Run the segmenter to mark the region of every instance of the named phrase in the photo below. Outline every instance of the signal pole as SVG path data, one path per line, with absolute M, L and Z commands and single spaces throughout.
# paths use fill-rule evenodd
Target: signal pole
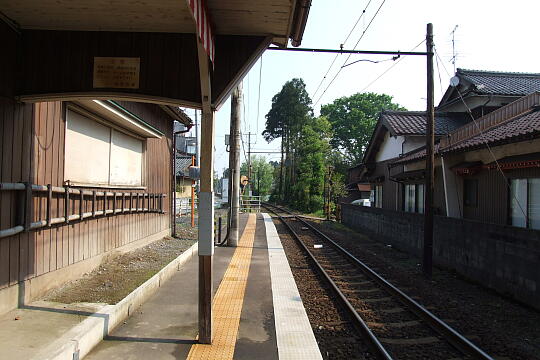
M 250 132 L 248 132 L 248 179 L 248 184 L 247 182 L 248 190 L 248 196 L 251 196 L 252 194 L 252 188 L 251 183 L 252 179 L 251 150 L 251 135 L 255 135 Z
M 434 123 L 435 119 L 434 114 L 434 88 L 433 65 L 433 59 L 434 55 L 433 48 L 433 26 L 430 22 L 427 26 L 426 42 L 427 54 L 427 110 L 426 114 L 427 118 L 426 147 L 426 164 L 425 187 L 425 212 L 424 233 L 423 256 L 423 272 L 426 277 L 431 279 L 432 275 L 433 251 L 433 227 L 434 217 L 433 213 L 434 173 Z

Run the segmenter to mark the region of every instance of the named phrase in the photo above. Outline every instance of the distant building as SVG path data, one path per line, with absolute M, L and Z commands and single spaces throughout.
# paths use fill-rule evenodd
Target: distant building
M 459 218 L 540 229 L 540 116 L 538 111 L 540 104 L 540 74 L 494 72 L 458 69 L 453 80 L 455 86 L 450 86 L 436 109 L 435 120 L 435 188 L 434 201 L 436 214 Z M 389 210 L 424 213 L 425 145 L 426 121 L 425 112 L 401 111 L 383 111 L 380 116 L 361 164 L 349 169 L 348 202 L 367 196 L 360 189 L 369 185 L 372 206 Z
M 540 303 L 540 246 L 540 75 L 459 70 L 436 110 L 434 184 L 433 264 L 454 270 L 461 275 L 501 293 L 538 308 Z M 341 219 L 344 224 L 396 248 L 418 256 L 424 253 L 424 219 L 426 151 L 425 144 L 426 118 L 424 113 L 406 112 L 382 112 L 362 162 L 349 171 L 349 200 L 361 194 L 353 185 L 370 187 L 371 207 L 356 206 L 367 202 L 353 200 L 352 204 L 342 203 Z

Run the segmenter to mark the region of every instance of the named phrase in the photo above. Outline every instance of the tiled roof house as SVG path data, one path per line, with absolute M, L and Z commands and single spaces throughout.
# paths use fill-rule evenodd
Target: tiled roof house
M 435 205 L 437 214 L 480 221 L 524 227 L 540 228 L 540 140 L 540 74 L 477 71 L 458 69 L 454 85 L 450 86 L 436 111 L 435 180 Z M 425 159 L 425 136 L 426 120 L 424 112 L 403 112 L 389 111 L 381 114 L 361 165 L 353 168 L 359 170 L 349 182 L 359 184 L 371 184 L 373 206 L 399 211 L 422 212 Z

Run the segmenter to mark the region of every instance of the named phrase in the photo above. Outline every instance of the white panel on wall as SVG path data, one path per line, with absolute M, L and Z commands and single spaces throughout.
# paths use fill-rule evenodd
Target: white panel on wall
M 113 129 L 112 131 L 111 152 L 111 162 L 110 181 L 111 185 L 125 185 L 138 186 L 142 185 L 142 173 L 143 151 L 143 141 Z
M 402 145 L 404 141 L 404 136 L 391 137 L 388 132 L 385 135 L 383 142 L 380 147 L 376 155 L 375 160 L 378 162 L 386 160 L 397 157 L 402 154 Z
M 109 158 L 110 136 L 110 128 L 81 115 L 73 110 L 67 110 L 67 122 L 65 140 L 65 179 L 75 183 L 108 184 L 109 180 Z

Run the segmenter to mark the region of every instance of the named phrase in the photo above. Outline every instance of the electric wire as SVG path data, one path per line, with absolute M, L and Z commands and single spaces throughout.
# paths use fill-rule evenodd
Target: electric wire
M 444 96 L 444 92 L 443 88 L 441 75 L 440 70 L 439 60 L 438 56 L 435 57 L 436 63 L 438 76 L 440 88 L 441 94 L 441 96 Z M 434 52 L 436 52 L 435 45 L 434 48 Z
M 404 57 L 402 57 L 396 61 L 388 68 L 376 78 L 372 81 L 359 92 L 363 92 L 376 82 L 381 78 L 387 73 L 404 59 Z M 411 51 L 413 51 L 425 42 L 425 39 L 423 39 L 423 40 L 410 50 Z
M 325 89 L 314 104 L 313 107 L 315 107 L 320 101 L 326 92 L 328 90 L 335 80 L 340 73 L 343 68 L 343 65 L 345 65 L 351 56 L 353 54 L 348 54 L 348 55 L 342 66 L 342 67 L 339 68 L 337 72 L 329 83 Z M 379 7 L 364 30 L 354 46 L 353 49 L 356 49 L 359 43 L 363 38 L 373 22 L 379 13 L 383 5 L 385 4 L 386 0 L 383 0 Z
M 343 41 L 342 46 L 344 46 L 347 41 L 352 33 L 356 28 L 356 27 L 365 14 L 367 9 L 369 6 L 372 0 L 369 0 L 363 11 L 357 19 L 354 25 L 351 29 L 345 40 Z M 312 96 L 314 98 L 320 89 L 320 88 L 338 57 L 339 55 L 340 54 L 336 54 L 322 79 L 320 81 L 315 91 Z

